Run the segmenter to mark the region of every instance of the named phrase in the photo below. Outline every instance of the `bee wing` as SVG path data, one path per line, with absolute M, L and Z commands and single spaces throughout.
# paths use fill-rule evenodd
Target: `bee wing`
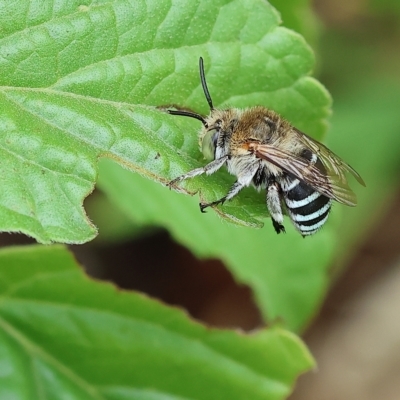
M 365 186 L 365 183 L 361 177 L 353 168 L 325 146 L 302 132 L 295 129 L 296 132 L 300 141 L 314 153 L 315 153 L 324 165 L 326 169 L 334 175 L 340 176 L 344 176 L 344 172 L 348 172 L 352 174 L 361 185 Z
M 322 194 L 339 202 L 351 206 L 355 206 L 357 202 L 356 196 L 348 185 L 344 172 L 351 172 L 361 184 L 364 184 L 363 180 L 352 168 L 324 146 L 305 135 L 299 132 L 299 139 L 312 153 L 316 154 L 318 158 L 317 162 L 313 162 L 290 152 L 280 149 L 275 146 L 264 144 L 254 143 L 250 146 L 257 157 L 272 163 L 306 183 Z M 319 164 L 318 160 L 322 161 Z

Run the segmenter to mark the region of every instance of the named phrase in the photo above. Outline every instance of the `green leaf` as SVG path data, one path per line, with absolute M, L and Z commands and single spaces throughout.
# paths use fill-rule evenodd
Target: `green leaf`
M 294 335 L 276 326 L 246 335 L 235 331 L 209 329 L 191 320 L 180 310 L 165 306 L 144 296 L 119 290 L 109 284 L 93 282 L 82 273 L 69 253 L 61 246 L 28 246 L 0 250 L 0 355 L 1 375 L 0 398 L 21 400 L 45 398 L 50 399 L 194 399 L 283 399 L 289 394 L 296 376 L 313 365 L 313 361 L 301 341 Z
M 214 212 L 200 213 L 197 198 L 180 195 L 137 175 L 133 176 L 114 163 L 105 161 L 100 163 L 99 186 L 120 209 L 136 224 L 152 224 L 164 227 L 169 230 L 175 239 L 190 249 L 198 256 L 221 259 L 239 281 L 247 284 L 253 289 L 258 305 L 267 321 L 281 320 L 288 328 L 299 331 L 315 313 L 325 293 L 328 283 L 327 267 L 330 265 L 336 241 L 335 224 L 340 213 L 340 206 L 336 207 L 325 227 L 316 235 L 304 239 L 294 230 L 289 221 L 284 221 L 287 232 L 284 236 L 276 234 L 269 219 L 265 229 L 254 229 L 247 227 L 240 227 L 224 222 Z M 246 193 L 240 194 L 242 203 L 246 204 L 250 196 L 258 193 L 250 188 Z M 260 206 L 265 211 L 265 203 Z M 228 203 L 222 207 L 230 207 Z
M 184 172 L 203 164 L 197 148 L 195 133 L 199 126 L 194 122 L 185 122 L 161 112 L 154 107 L 173 103 L 192 108 L 199 112 L 208 112 L 199 81 L 197 68 L 199 55 L 204 57 L 208 82 L 215 105 L 249 106 L 259 104 L 274 108 L 299 128 L 320 139 L 325 129 L 330 103 L 329 95 L 320 84 L 309 76 L 314 64 L 312 51 L 298 34 L 278 26 L 278 13 L 264 0 L 206 0 L 170 2 L 166 0 L 77 1 L 63 2 L 18 0 L 1 4 L 0 15 L 0 70 L 0 171 L 1 175 L 0 216 L 2 231 L 20 231 L 46 243 L 53 241 L 80 243 L 90 240 L 96 235 L 96 229 L 87 218 L 82 206 L 83 200 L 93 189 L 97 173 L 97 162 L 100 157 L 112 158 L 126 167 L 156 181 L 164 183 Z M 236 202 L 218 212 L 226 218 L 240 224 L 260 226 L 265 213 L 257 196 L 244 203 Z M 222 174 L 208 179 L 199 178 L 184 186 L 190 194 L 201 188 L 203 199 L 214 199 L 226 190 L 227 176 Z

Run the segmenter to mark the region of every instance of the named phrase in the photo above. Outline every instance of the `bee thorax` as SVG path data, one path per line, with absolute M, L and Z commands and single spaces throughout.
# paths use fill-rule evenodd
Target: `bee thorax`
M 231 157 L 227 162 L 227 166 L 229 173 L 236 176 L 238 181 L 242 184 L 246 186 L 250 185 L 256 173 L 260 166 L 260 162 L 251 154 L 245 156 L 235 157 Z

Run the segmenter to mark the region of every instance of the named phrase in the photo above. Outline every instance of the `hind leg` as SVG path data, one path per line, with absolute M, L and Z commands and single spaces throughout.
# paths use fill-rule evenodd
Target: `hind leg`
M 285 229 L 283 225 L 283 215 L 281 203 L 280 187 L 275 181 L 267 186 L 266 193 L 266 201 L 267 205 L 272 221 L 273 226 L 277 234 L 281 233 L 281 232 L 285 233 Z

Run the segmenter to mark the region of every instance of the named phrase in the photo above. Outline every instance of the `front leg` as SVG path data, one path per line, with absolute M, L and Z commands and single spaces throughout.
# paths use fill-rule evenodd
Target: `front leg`
M 211 162 L 203 167 L 197 168 L 188 172 L 188 173 L 182 175 L 178 177 L 171 181 L 166 185 L 170 187 L 175 186 L 175 185 L 184 180 L 198 176 L 204 173 L 206 173 L 206 175 L 210 175 L 212 174 L 222 167 L 228 159 L 228 156 L 224 156 Z
M 219 204 L 223 204 L 226 201 L 231 199 L 239 193 L 245 186 L 245 185 L 236 181 L 227 194 L 227 195 L 220 199 L 209 203 L 200 203 L 200 209 L 202 213 L 205 213 L 204 209 L 210 206 L 214 206 Z

